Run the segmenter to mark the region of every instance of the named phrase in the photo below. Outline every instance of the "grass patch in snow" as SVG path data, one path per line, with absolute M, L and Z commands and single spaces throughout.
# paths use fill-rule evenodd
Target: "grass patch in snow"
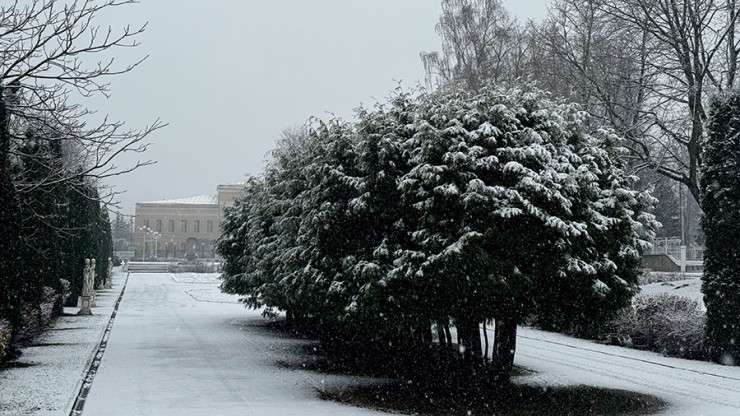
M 403 382 L 395 382 L 382 385 L 352 387 L 342 391 L 320 393 L 321 398 L 355 406 L 370 408 L 387 411 L 435 416 L 460 415 L 496 415 L 500 416 L 529 415 L 648 415 L 657 413 L 665 409 L 665 403 L 655 397 L 619 390 L 603 389 L 585 386 L 559 387 L 541 387 L 525 385 L 512 385 L 508 389 L 483 396 L 474 394 L 462 395 L 458 394 L 450 395 L 431 394 L 413 383 Z

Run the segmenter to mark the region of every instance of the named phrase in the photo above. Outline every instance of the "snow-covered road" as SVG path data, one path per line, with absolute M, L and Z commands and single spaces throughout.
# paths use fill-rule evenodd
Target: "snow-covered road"
M 642 392 L 662 398 L 671 406 L 663 414 L 672 415 L 740 415 L 740 367 L 727 367 L 710 363 L 663 357 L 657 354 L 597 344 L 552 333 L 520 328 L 516 358 L 516 364 L 536 371 L 529 382 L 564 385 L 577 384 L 600 386 Z
M 316 399 L 316 390 L 363 380 L 304 371 L 298 366 L 284 365 L 300 356 L 297 351 L 309 342 L 282 337 L 264 328 L 258 312 L 246 310 L 231 297 L 217 293 L 213 280 L 191 279 L 163 274 L 132 274 L 108 342 L 107 349 L 87 399 L 83 415 L 128 415 L 141 414 L 164 415 L 379 415 L 376 411 L 359 409 Z M 556 334 L 520 328 L 516 363 L 535 372 L 519 380 L 528 383 L 558 385 L 584 384 L 641 392 L 657 396 L 670 403 L 665 415 L 740 415 L 740 367 L 725 367 L 707 363 L 666 358 L 656 354 L 597 344 Z
M 213 302 L 191 294 L 213 289 L 215 284 L 177 283 L 167 274 L 131 274 L 126 292 L 111 332 L 106 351 L 84 407 L 83 415 L 241 415 L 377 415 L 381 413 L 341 405 L 316 399 L 315 389 L 342 380 L 275 365 L 302 341 L 281 338 L 251 323 L 260 320 L 258 312 L 248 311 L 241 304 Z

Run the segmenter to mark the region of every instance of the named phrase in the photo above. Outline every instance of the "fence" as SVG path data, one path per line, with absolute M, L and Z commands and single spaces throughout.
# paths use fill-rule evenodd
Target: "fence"
M 663 238 L 656 238 L 653 244 L 652 249 L 650 254 L 667 254 L 673 257 L 677 260 L 681 260 L 681 239 L 677 237 L 665 237 Z M 704 248 L 703 246 L 691 244 L 686 246 L 686 261 L 703 261 Z
M 665 254 L 672 260 L 675 265 L 679 267 L 682 273 L 687 271 L 696 272 L 701 272 L 703 269 L 703 263 L 704 247 L 699 245 L 694 245 L 682 246 L 680 237 L 666 237 L 664 238 L 656 238 L 652 246 L 650 254 Z

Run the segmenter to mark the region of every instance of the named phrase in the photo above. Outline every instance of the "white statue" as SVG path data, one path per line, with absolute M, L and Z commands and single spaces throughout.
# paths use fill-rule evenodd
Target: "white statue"
M 83 281 L 82 296 L 89 296 L 90 288 L 90 282 L 89 278 L 91 266 L 91 262 L 90 259 L 85 259 L 85 267 L 83 273 Z
M 95 281 L 96 259 L 92 258 L 94 259 L 91 259 L 91 265 L 89 275 L 89 290 L 90 294 L 94 294 L 95 286 Z
M 108 289 L 112 288 L 112 275 L 113 265 L 112 258 L 108 256 L 108 265 L 107 274 L 106 278 L 104 282 L 104 289 Z

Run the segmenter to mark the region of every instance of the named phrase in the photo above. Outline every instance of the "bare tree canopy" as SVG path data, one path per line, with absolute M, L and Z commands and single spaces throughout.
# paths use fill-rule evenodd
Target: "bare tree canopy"
M 78 103 L 88 97 L 100 94 L 109 96 L 109 77 L 132 71 L 145 58 L 129 64 L 119 65 L 113 58 L 116 49 L 137 47 L 136 37 L 144 31 L 145 27 L 115 29 L 97 24 L 101 12 L 135 3 L 135 0 L 94 0 L 72 1 L 39 0 L 17 1 L 0 7 L 0 80 L 10 116 L 8 132 L 10 143 L 8 150 L 12 159 L 34 158 L 47 164 L 53 159 L 55 164 L 45 177 L 26 182 L 27 175 L 16 175 L 15 187 L 20 193 L 65 182 L 86 179 L 95 180 L 124 173 L 153 162 L 145 161 L 123 168 L 114 165 L 114 159 L 123 152 L 142 152 L 147 148 L 146 137 L 165 125 L 158 120 L 140 130 L 127 128 L 124 122 L 109 120 L 106 116 L 102 121 L 92 122 L 95 110 Z M 24 150 L 29 141 L 42 142 L 33 156 Z M 109 192 L 107 200 L 112 201 L 114 194 Z M 48 151 L 37 151 L 43 147 Z
M 634 141 L 633 154 L 638 160 L 638 165 L 655 169 L 666 176 L 685 184 L 695 199 L 699 199 L 698 175 L 701 162 L 701 148 L 707 115 L 705 109 L 710 94 L 719 93 L 734 86 L 736 77 L 738 44 L 735 39 L 737 20 L 737 7 L 734 0 L 610 0 L 601 2 L 602 11 L 646 38 L 645 70 L 652 81 L 644 84 L 645 97 L 642 107 L 638 109 L 647 123 L 645 131 L 647 140 Z
M 453 85 L 470 90 L 477 90 L 486 83 L 507 81 L 522 75 L 522 67 L 527 47 L 521 28 L 515 18 L 511 17 L 500 0 L 443 0 L 442 5 L 442 13 L 436 28 L 442 40 L 442 52 L 422 52 L 421 56 L 426 72 L 426 82 L 429 87 L 444 85 Z

